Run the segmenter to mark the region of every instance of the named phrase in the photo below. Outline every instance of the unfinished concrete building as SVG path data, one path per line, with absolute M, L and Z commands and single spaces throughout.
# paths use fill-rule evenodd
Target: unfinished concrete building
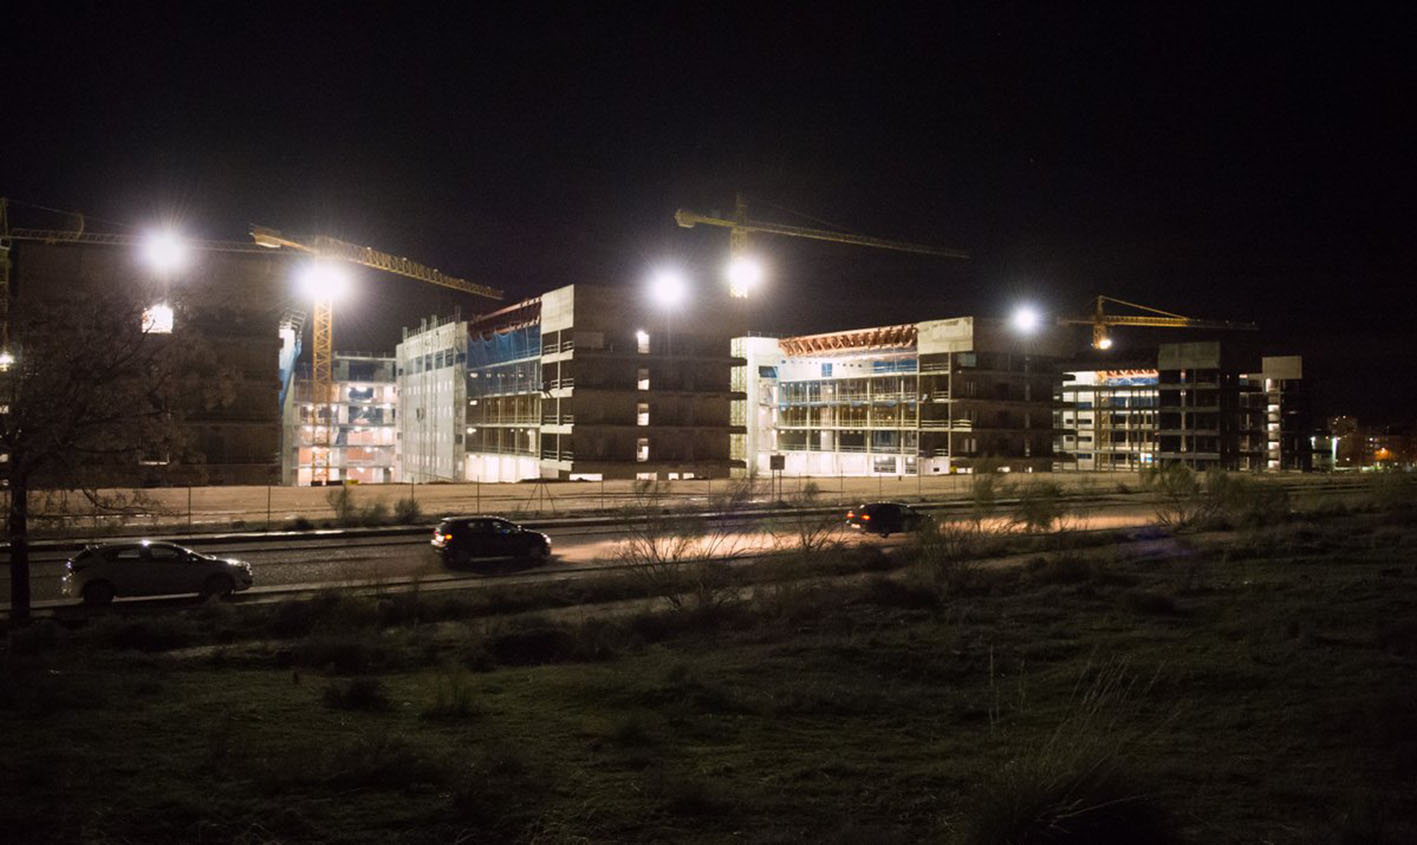
M 1055 413 L 1060 442 L 1054 469 L 1092 471 L 1134 471 L 1154 466 L 1157 447 L 1158 372 L 1151 360 L 1096 370 L 1071 370 L 1064 373 L 1061 394 L 1062 404 Z
M 398 460 L 396 474 L 399 481 L 423 483 L 467 480 L 464 443 L 467 367 L 468 323 L 455 317 L 448 319 L 433 318 L 422 323 L 417 331 L 404 330 L 404 340 L 396 346 L 396 380 L 399 403 L 397 419 Z
M 744 432 L 729 419 L 733 400 L 731 339 L 740 316 L 726 299 L 700 299 L 676 315 L 652 307 L 638 290 L 578 284 L 557 289 L 467 322 L 420 327 L 400 344 L 401 463 L 405 480 L 447 479 L 497 481 L 527 479 L 726 478 L 734 465 L 729 453 L 731 435 Z M 457 431 L 443 439 L 453 417 L 459 418 Z
M 1198 470 L 1308 470 L 1311 466 L 1308 418 L 1301 389 L 1302 359 L 1298 356 L 1262 357 L 1243 345 L 1207 341 L 1161 344 L 1154 359 L 1138 360 L 1103 370 L 1073 365 L 1066 373 L 1058 415 L 1059 441 L 1057 469 L 1064 470 L 1128 471 L 1177 462 Z
M 282 453 L 282 483 L 308 487 L 314 476 L 314 451 L 317 444 L 330 443 L 328 482 L 385 483 L 396 480 L 397 431 L 397 401 L 396 358 L 336 353 L 332 362 L 334 405 L 316 403 L 308 368 L 297 376 L 287 396 L 284 415 L 285 435 Z
M 180 410 L 188 444 L 187 454 L 127 468 L 115 467 L 114 484 L 204 483 L 209 484 L 269 484 L 280 483 L 283 393 L 290 381 L 298 351 L 299 323 L 292 319 L 294 286 L 291 258 L 254 247 L 224 246 L 220 251 L 195 245 L 188 266 L 170 276 L 173 307 L 166 309 L 153 330 L 171 334 L 176 342 L 202 343 L 217 366 L 211 390 L 194 391 Z M 10 285 L 17 309 L 31 293 L 71 292 L 64 295 L 81 296 L 84 289 L 115 286 L 150 287 L 155 275 L 132 245 L 60 240 L 53 242 L 19 241 L 10 246 Z
M 903 475 L 966 472 L 985 467 L 1021 471 L 1046 471 L 1052 468 L 1054 440 L 1054 397 L 1061 380 L 1060 362 L 1072 353 L 1069 338 L 1054 327 L 1023 334 L 1002 321 L 974 316 L 780 339 L 749 337 L 735 339 L 735 349 L 745 361 L 735 372 L 735 385 L 744 387 L 743 411 L 734 413 L 748 424 L 741 446 L 752 471 L 766 473 L 780 454 L 783 472 L 807 475 Z

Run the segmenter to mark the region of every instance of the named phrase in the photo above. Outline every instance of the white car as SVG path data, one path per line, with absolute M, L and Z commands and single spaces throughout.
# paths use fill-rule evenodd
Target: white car
M 86 547 L 67 562 L 62 584 L 65 596 L 82 599 L 86 605 L 106 605 L 116 596 L 144 596 L 195 593 L 205 596 L 227 596 L 236 591 L 250 589 L 253 579 L 250 564 L 243 561 L 213 557 L 171 543 L 143 540 Z

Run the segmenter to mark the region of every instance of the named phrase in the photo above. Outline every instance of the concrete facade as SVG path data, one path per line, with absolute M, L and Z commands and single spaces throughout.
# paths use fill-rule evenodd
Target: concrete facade
M 404 340 L 396 346 L 396 383 L 399 400 L 396 426 L 398 450 L 396 477 L 401 482 L 461 481 L 465 479 L 464 439 L 467 372 L 467 323 L 456 318 L 425 320 L 417 332 L 404 331 Z
M 313 402 L 313 390 L 308 371 L 299 374 L 287 396 L 284 416 L 285 436 L 282 452 L 282 484 L 308 487 L 312 480 L 314 463 L 313 450 L 322 434 L 321 427 L 331 427 L 329 482 L 386 483 L 396 481 L 397 447 L 397 394 L 396 359 L 336 353 L 332 363 L 336 401 L 332 407 Z
M 298 327 L 288 320 L 295 301 L 291 258 L 258 250 L 209 251 L 195 246 L 189 265 L 170 277 L 173 341 L 202 343 L 219 364 L 219 377 L 208 390 L 193 393 L 181 411 L 189 446 L 187 456 L 174 456 L 167 464 L 133 467 L 129 483 L 275 484 L 281 477 L 282 403 L 298 350 Z M 154 276 L 133 247 L 88 243 L 18 242 L 11 247 L 11 285 L 15 308 L 23 308 L 26 296 L 68 291 L 77 296 L 90 286 L 153 286 Z
M 495 482 L 527 479 L 722 478 L 734 467 L 729 440 L 745 431 L 730 420 L 733 401 L 744 395 L 731 387 L 731 338 L 740 316 L 727 301 L 705 300 L 687 303 L 674 313 L 654 308 L 637 289 L 576 284 L 559 288 L 465 323 L 453 322 L 409 332 L 399 350 L 401 479 L 411 481 L 450 478 Z
M 1071 353 L 1067 336 L 1053 327 L 1022 335 L 1002 321 L 965 317 L 781 339 L 746 337 L 734 340 L 743 362 L 736 371 L 735 386 L 746 387 L 742 417 L 748 426 L 743 440 L 750 472 L 767 473 L 778 454 L 785 473 L 811 475 L 904 475 L 967 472 L 986 467 L 1018 471 L 1050 471 L 1053 462 L 1055 393 L 1061 382 L 1060 362 Z

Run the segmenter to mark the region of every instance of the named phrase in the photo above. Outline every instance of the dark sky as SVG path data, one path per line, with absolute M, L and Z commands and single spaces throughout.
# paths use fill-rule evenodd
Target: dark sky
M 1417 416 L 1411 259 L 1417 195 L 1411 125 L 1417 93 L 1413 11 L 1332 4 L 1034 4 L 459 4 L 440 13 L 396 3 L 44 3 L 7 6 L 0 55 L 5 80 L 0 195 L 91 214 L 95 230 L 171 218 L 196 235 L 240 239 L 252 221 L 294 232 L 324 232 L 409 256 L 521 297 L 574 281 L 639 285 L 654 265 L 678 261 L 703 284 L 717 284 L 728 233 L 673 225 L 676 207 L 727 211 L 742 190 L 756 217 L 967 249 L 975 258 L 962 262 L 778 238 L 759 242 L 771 268 L 759 329 L 817 331 L 975 313 L 1002 314 L 1024 298 L 1072 314 L 1100 292 L 1199 317 L 1259 321 L 1267 351 L 1303 353 L 1321 410 L 1398 423 Z M 388 350 L 411 315 L 449 308 L 456 298 L 381 278 L 336 313 L 336 347 Z

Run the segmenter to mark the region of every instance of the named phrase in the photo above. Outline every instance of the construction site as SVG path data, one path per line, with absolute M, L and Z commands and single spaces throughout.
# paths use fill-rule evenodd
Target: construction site
M 397 484 L 719 479 L 765 475 L 904 478 L 977 472 L 1136 471 L 1173 462 L 1202 470 L 1309 470 L 1312 424 L 1305 406 L 1300 355 L 1261 356 L 1249 323 L 1198 319 L 1100 295 L 1089 313 L 1049 318 L 1024 310 L 1012 316 L 901 314 L 908 322 L 775 338 L 748 333 L 763 305 L 752 297 L 762 271 L 753 259 L 753 237 L 797 237 L 960 260 L 961 251 L 752 220 L 741 196 L 729 218 L 679 210 L 678 225 L 729 228 L 729 284 L 688 290 L 682 278 L 667 276 L 640 283 L 569 284 L 504 306 L 500 289 L 448 275 L 412 260 L 320 235 L 290 236 L 252 226 L 250 242 L 185 242 L 180 313 L 167 306 L 155 330 L 214 343 L 225 384 L 219 394 L 178 409 L 193 449 L 133 468 L 120 486 Z M 145 235 L 90 232 L 79 214 L 51 229 L 11 227 L 7 214 L 1 233 L 6 307 L 23 309 L 26 291 L 136 284 L 162 272 L 147 256 Z M 392 355 L 336 352 L 335 306 L 351 265 L 465 293 L 470 313 L 436 314 L 406 327 Z M 1206 338 L 1130 348 L 1125 361 L 1108 356 L 1116 330 L 1185 329 Z

